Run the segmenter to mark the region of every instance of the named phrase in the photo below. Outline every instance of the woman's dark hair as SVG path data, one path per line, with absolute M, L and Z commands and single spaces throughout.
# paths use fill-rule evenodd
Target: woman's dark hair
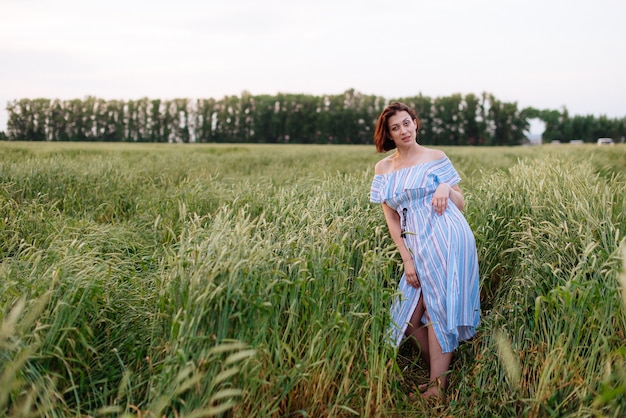
M 396 148 L 395 142 L 390 137 L 389 132 L 388 119 L 397 113 L 402 111 L 406 111 L 412 119 L 417 121 L 417 125 L 416 132 L 418 132 L 421 127 L 421 122 L 413 108 L 399 102 L 393 102 L 384 109 L 380 115 L 377 121 L 374 134 L 374 142 L 378 153 L 383 153 Z

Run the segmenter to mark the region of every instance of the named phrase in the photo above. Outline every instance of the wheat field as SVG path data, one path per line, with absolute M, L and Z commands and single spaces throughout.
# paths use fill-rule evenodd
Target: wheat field
M 460 346 L 453 359 L 447 403 L 433 406 L 406 396 L 427 375 L 406 344 L 396 353 L 386 344 L 387 314 L 401 271 L 400 259 L 387 232 L 382 210 L 367 199 L 375 162 L 381 157 L 372 146 L 104 144 L 0 142 L 0 414 L 9 416 L 274 417 L 372 417 L 435 416 L 616 417 L 626 415 L 626 275 L 623 264 L 626 257 L 626 146 L 553 146 L 502 148 L 444 147 L 461 176 L 466 205 L 465 214 L 477 239 L 481 277 L 482 324 L 476 338 Z

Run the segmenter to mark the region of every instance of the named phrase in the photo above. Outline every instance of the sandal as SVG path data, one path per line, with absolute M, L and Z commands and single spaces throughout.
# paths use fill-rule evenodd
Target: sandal
M 422 398 L 430 402 L 434 401 L 445 402 L 446 400 L 445 390 L 441 384 L 439 377 L 437 380 L 429 383 L 426 388 L 427 389 L 420 393 L 422 394 Z
M 428 382 L 430 383 L 425 383 L 414 386 L 414 391 L 408 393 L 409 400 L 410 399 L 417 399 L 421 398 L 421 394 L 422 394 L 428 390 L 429 388 L 433 386 L 433 382 Z

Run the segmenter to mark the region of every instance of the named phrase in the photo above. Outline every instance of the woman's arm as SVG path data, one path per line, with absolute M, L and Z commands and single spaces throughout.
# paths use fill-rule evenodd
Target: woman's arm
M 404 264 L 404 271 L 406 278 L 408 284 L 414 287 L 420 287 L 420 285 L 414 264 L 413 258 L 402 237 L 401 222 L 399 214 L 385 203 L 382 204 L 385 217 L 391 237 L 398 249 Z
M 448 205 L 448 201 L 451 200 L 456 205 L 458 209 L 462 211 L 464 207 L 464 199 L 460 189 L 458 185 L 451 186 L 446 183 L 441 183 L 437 188 L 435 192 L 433 197 L 432 204 L 435 210 L 439 215 L 443 214 Z
M 451 187 L 450 192 L 450 198 L 461 212 L 464 208 L 464 199 L 461 191 L 458 185 L 455 185 Z

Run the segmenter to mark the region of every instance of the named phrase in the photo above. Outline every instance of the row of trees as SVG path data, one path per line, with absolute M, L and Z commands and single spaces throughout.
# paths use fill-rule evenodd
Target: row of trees
M 562 111 L 550 110 L 528 112 L 532 115 L 535 115 L 545 123 L 545 130 L 542 136 L 543 142 L 549 142 L 555 140 L 563 142 L 568 142 L 571 140 L 582 140 L 586 142 L 594 142 L 601 137 L 609 137 L 623 142 L 626 137 L 626 117 L 622 118 L 615 118 L 611 119 L 604 115 L 597 117 L 593 115 L 577 115 L 571 116 L 565 107 Z
M 377 117 L 387 103 L 394 100 L 402 101 L 415 108 L 423 123 L 420 139 L 421 143 L 435 145 L 516 145 L 525 143 L 530 119 L 538 118 L 546 123 L 545 141 L 568 139 L 580 139 L 591 141 L 600 136 L 622 137 L 626 135 L 626 119 L 616 120 L 591 116 L 569 118 L 567 111 L 539 110 L 532 108 L 518 109 L 517 103 L 501 102 L 491 94 L 456 94 L 444 97 L 432 98 L 421 95 L 390 100 L 377 96 L 365 95 L 350 89 L 339 95 L 316 96 L 300 94 L 254 95 L 244 91 L 240 96 L 227 96 L 222 99 L 172 99 L 106 100 L 93 97 L 72 100 L 28 99 L 15 100 L 6 105 L 9 114 L 6 133 L 0 133 L 2 139 L 40 141 L 123 141 L 127 142 L 214 143 L 268 143 L 371 144 Z

